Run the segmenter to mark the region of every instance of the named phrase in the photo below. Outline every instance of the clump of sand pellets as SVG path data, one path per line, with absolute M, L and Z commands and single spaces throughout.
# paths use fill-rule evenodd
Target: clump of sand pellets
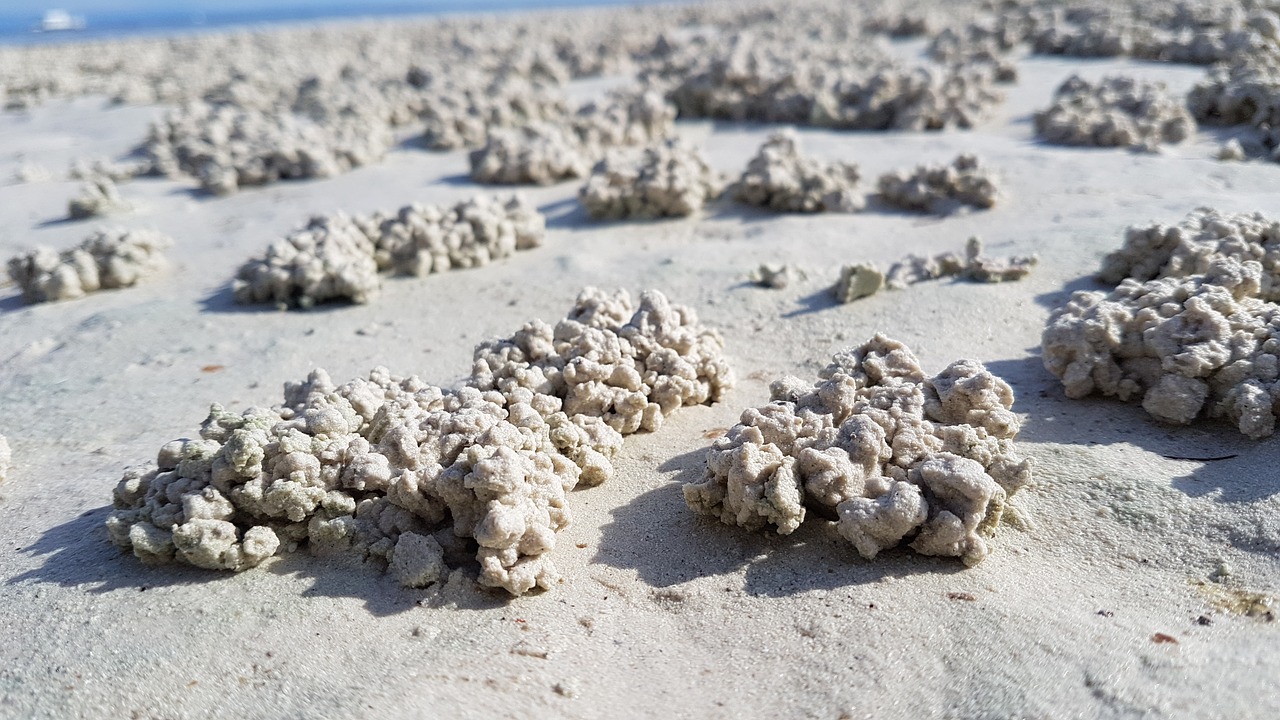
M 44 246 L 8 260 L 9 277 L 21 288 L 24 301 L 30 303 L 74 299 L 99 290 L 130 287 L 165 267 L 163 252 L 172 246 L 172 240 L 155 231 L 114 228 L 95 231 L 79 245 L 61 253 Z
M 588 287 L 557 325 L 531 321 L 510 337 L 477 346 L 471 375 L 460 389 L 448 390 L 377 368 L 368 375 L 337 386 L 323 370 L 315 370 L 303 382 L 287 383 L 281 404 L 236 413 L 214 404 L 195 438 L 178 439 L 161 447 L 154 467 L 128 469 L 115 491 L 115 508 L 107 523 L 113 542 L 149 564 L 180 562 L 208 569 L 242 571 L 276 554 L 306 547 L 316 554 L 353 551 L 383 563 L 406 585 L 420 587 L 440 580 L 447 571 L 445 548 L 469 547 L 479 564 L 479 583 L 520 595 L 537 587 L 550 588 L 560 578 L 550 557 L 558 532 L 572 521 L 566 494 L 579 484 L 596 485 L 612 476 L 611 461 L 627 433 L 658 428 L 664 416 L 683 406 L 715 402 L 732 382 L 718 333 L 699 324 L 692 310 L 672 304 L 658 291 L 644 292 L 636 303 L 625 291 L 609 294 Z
M 995 205 L 1000 195 L 995 174 L 981 163 L 975 155 L 967 153 L 958 156 L 949 165 L 920 165 L 913 171 L 900 171 L 887 173 L 878 178 L 879 199 L 891 206 L 912 211 L 939 214 L 949 213 L 961 206 L 989 209 Z
M 788 264 L 782 263 L 763 263 L 748 274 L 748 280 L 757 286 L 772 289 L 786 289 L 795 278 L 804 276 L 803 272 Z
M 239 303 L 272 303 L 282 308 L 294 307 L 307 308 L 327 301 L 344 300 L 359 304 L 369 302 L 381 288 L 380 272 L 418 276 L 459 268 L 478 267 L 540 245 L 545 235 L 545 219 L 522 195 L 498 198 L 480 195 L 449 207 L 415 204 L 403 207 L 397 213 L 350 217 L 342 214 L 313 218 L 306 226 L 271 244 L 263 257 L 250 260 L 239 269 L 231 290 Z
M 886 285 L 892 289 L 902 289 L 917 283 L 948 277 L 985 283 L 994 283 L 1020 280 L 1028 274 L 1038 261 L 1035 256 L 1011 256 L 1004 258 L 983 255 L 983 244 L 979 238 L 971 237 L 966 242 L 963 252 L 946 252 L 931 256 L 910 255 L 891 266 L 886 275 Z
M 1280 222 L 1259 213 L 1228 213 L 1201 206 L 1177 224 L 1153 223 L 1147 226 L 1135 225 L 1126 229 L 1122 247 L 1105 258 L 1098 279 L 1114 285 L 1127 278 L 1143 281 L 1161 277 L 1179 277 L 1205 272 L 1215 260 L 1228 257 L 1241 261 L 1258 261 L 1263 269 L 1259 298 L 1280 303 Z
M 1055 144 L 1109 147 L 1124 146 L 1154 151 L 1161 144 L 1182 142 L 1195 131 L 1195 122 L 1182 101 L 1170 95 L 1163 83 L 1142 81 L 1122 76 L 1107 77 L 1095 83 L 1073 75 L 1057 88 L 1051 106 L 1035 115 L 1036 134 L 1044 141 Z
M 115 182 L 109 176 L 101 175 L 90 178 L 82 185 L 80 194 L 68 201 L 68 216 L 72 219 L 81 219 L 109 214 L 129 211 L 132 207 L 120 194 Z
M 610 148 L 648 144 L 671 135 L 674 129 L 675 110 L 655 92 L 620 91 L 611 94 L 604 102 L 586 104 L 572 115 L 560 121 L 537 121 L 515 128 L 493 129 L 484 146 L 469 153 L 471 178 L 480 184 L 551 184 L 565 180 L 585 177 Z
M 302 228 L 271 244 L 263 257 L 250 260 L 240 267 L 232 284 L 232 291 L 236 302 L 244 304 L 271 303 L 281 308 L 294 307 L 309 308 L 317 304 L 341 299 L 360 304 L 369 302 L 377 293 L 381 286 L 375 259 L 376 246 L 359 225 L 348 216 L 340 215 L 313 218 Z
M 460 81 L 456 73 L 434 72 L 413 68 L 409 75 L 409 84 L 430 91 L 430 101 L 423 104 L 421 111 L 425 125 L 424 140 L 429 148 L 440 150 L 482 146 L 490 133 L 500 128 L 510 128 L 537 121 L 558 122 L 570 113 L 558 84 L 551 84 L 507 70 L 486 81 L 464 75 Z
M 491 132 L 486 145 L 470 153 L 470 176 L 475 182 L 485 184 L 525 184 L 548 185 L 565 180 L 584 177 L 590 170 L 592 161 L 571 131 L 556 122 L 536 122 L 510 129 L 498 129 Z
M 771 22 L 767 32 L 724 32 L 713 36 L 697 35 L 688 42 L 676 42 L 651 71 L 654 78 L 671 86 L 668 96 L 684 118 L 702 118 L 779 123 L 857 130 L 941 130 L 947 128 L 970 128 L 984 120 L 1003 99 L 990 70 L 970 67 L 907 66 L 893 60 L 849 25 L 860 20 L 834 16 L 808 28 L 803 23 Z
M 120 160 L 113 160 L 103 157 L 86 158 L 78 157 L 73 160 L 68 171 L 68 178 L 75 180 L 91 181 L 97 178 L 107 178 L 116 183 L 126 182 L 139 176 L 149 173 L 151 169 L 151 162 L 144 157 L 133 157 Z
M 1124 248 L 1108 257 L 1099 278 L 1120 284 L 1111 292 L 1079 291 L 1051 314 L 1041 340 L 1045 367 L 1062 380 L 1067 397 L 1080 398 L 1096 393 L 1138 403 L 1158 421 L 1185 425 L 1201 417 L 1227 419 L 1249 438 L 1273 435 L 1280 410 L 1280 306 L 1277 302 L 1277 224 L 1260 215 L 1233 215 L 1201 208 L 1177 226 L 1130 227 Z
M 844 304 L 875 294 L 885 285 L 885 275 L 871 263 L 859 263 L 842 266 L 839 278 L 831 290 L 833 296 L 837 302 Z
M 264 110 L 227 103 L 194 102 L 172 111 L 152 126 L 143 149 L 150 161 L 150 172 L 172 176 L 186 174 L 196 177 L 204 191 L 217 195 L 228 195 L 243 187 L 262 185 L 288 179 L 327 178 L 380 160 L 393 143 L 392 131 L 385 121 L 359 113 L 341 113 L 323 120 L 285 110 Z
M 910 255 L 890 266 L 887 272 L 882 272 L 872 264 L 862 263 L 844 266 L 836 283 L 832 288 L 832 294 L 838 302 L 847 303 L 874 294 L 884 287 L 897 290 L 922 282 L 949 277 L 977 282 L 992 283 L 1020 280 L 1028 274 L 1037 262 L 1036 256 L 1010 256 L 1006 258 L 991 257 L 983 254 L 983 246 L 980 238 L 972 237 L 967 241 L 963 253 L 946 252 L 931 256 Z
M 732 188 L 733 197 L 739 202 L 783 212 L 855 212 L 865 207 L 865 197 L 857 188 L 860 175 L 856 164 L 844 162 L 823 163 L 815 158 L 801 154 L 799 140 L 794 131 L 788 130 L 772 134 L 749 162 L 746 170 Z
M 789 534 L 814 515 L 835 526 L 865 559 L 874 559 L 880 552 L 904 544 L 920 554 L 961 558 L 966 565 L 975 565 L 989 554 L 988 540 L 999 526 L 1008 498 L 1031 480 L 1031 464 L 1019 455 L 1012 441 L 1020 428 L 1011 387 L 975 360 L 958 360 L 930 379 L 906 345 L 878 334 L 864 345 L 837 353 L 815 383 L 787 376 L 771 384 L 771 403 L 744 411 L 738 424 L 711 445 L 704 479 L 683 486 L 686 503 L 695 511 L 750 530 L 773 526 L 779 534 Z
M 1188 95 L 1187 104 L 1191 112 L 1199 122 L 1205 125 L 1234 127 L 1238 134 L 1223 151 L 1232 159 L 1251 157 L 1280 161 L 1280 59 L 1272 52 L 1259 52 L 1246 55 L 1229 63 L 1216 66 L 1210 70 L 1208 78 L 1195 86 Z
M 724 190 L 724 182 L 720 174 L 711 168 L 703 154 L 697 147 L 674 138 L 636 150 L 619 150 L 611 152 L 597 165 L 579 192 L 579 200 L 591 217 L 601 219 L 680 217 L 691 215 Z

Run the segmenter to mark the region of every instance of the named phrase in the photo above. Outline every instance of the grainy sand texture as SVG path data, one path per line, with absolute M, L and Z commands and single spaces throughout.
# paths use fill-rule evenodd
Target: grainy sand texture
M 1280 718 L 1280 437 L 1273 433 L 1280 402 L 1280 4 L 1269 0 L 993 2 L 807 0 L 590 9 L 323 24 L 187 36 L 0 48 L 0 252 L 12 277 L 0 292 L 0 602 L 0 718 L 398 717 L 1251 718 Z M 844 267 L 957 258 L 973 236 L 989 262 L 1022 262 L 1017 273 L 928 270 L 843 304 L 831 292 Z M 835 203 L 820 176 L 762 164 L 759 180 L 796 203 L 743 204 L 732 190 L 760 146 L 781 130 L 818 166 L 857 166 Z M 682 487 L 707 480 L 709 451 L 749 430 L 760 434 L 719 477 L 744 514 L 694 512 Z M 597 177 L 635 209 L 595 218 L 579 197 L 593 164 L 651 149 L 651 168 Z M 382 368 L 406 382 L 283 391 L 322 367 L 338 386 Z M 911 348 L 921 375 L 892 357 L 840 355 L 882 335 Z M 114 188 L 101 216 L 69 219 L 68 205 L 89 187 Z M 1036 123 L 1069 78 L 1089 96 L 1053 113 L 1055 143 Z M 973 155 L 995 204 L 964 202 L 976 182 L 952 162 Z M 931 199 L 924 212 L 900 209 L 875 180 L 899 172 L 895 193 Z M 1102 310 L 1050 335 L 1049 319 L 1107 298 Z M 252 260 L 262 293 L 235 292 L 237 273 Z M 1106 256 L 1124 248 L 1128 271 L 1099 279 Z M 752 280 L 760 266 L 787 267 L 782 288 Z M 662 159 L 676 141 L 707 164 Z M 216 402 L 222 423 L 200 427 Z

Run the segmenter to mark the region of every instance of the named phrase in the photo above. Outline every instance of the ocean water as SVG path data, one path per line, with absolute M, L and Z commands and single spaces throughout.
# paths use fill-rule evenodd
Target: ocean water
M 347 0 L 264 0 L 252 2 L 245 0 L 167 0 L 0 0 L 0 45 L 70 42 L 121 37 L 172 35 L 308 21 L 436 15 L 449 13 L 496 12 L 571 7 L 610 6 L 630 6 L 652 4 L 663 0 L 389 0 L 366 2 Z M 63 10 L 85 21 L 84 30 L 55 32 L 36 32 L 47 10 Z

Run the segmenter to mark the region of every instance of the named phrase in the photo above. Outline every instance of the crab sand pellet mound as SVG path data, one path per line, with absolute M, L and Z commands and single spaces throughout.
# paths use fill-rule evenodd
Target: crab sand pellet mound
M 8 271 L 11 279 L 21 288 L 24 301 L 31 303 L 74 299 L 99 290 L 130 287 L 158 271 L 164 264 L 163 252 L 172 245 L 172 239 L 154 231 L 113 228 L 96 231 L 76 247 L 60 253 L 44 246 L 8 260 Z
M 865 198 L 857 187 L 860 175 L 856 164 L 844 162 L 825 163 L 801 153 L 799 139 L 793 130 L 785 130 L 771 135 L 749 162 L 745 171 L 732 188 L 733 197 L 741 203 L 783 212 L 854 212 L 865 207 Z
M 1260 263 L 1263 270 L 1259 291 L 1262 300 L 1280 301 L 1280 223 L 1258 212 L 1233 214 L 1203 207 L 1193 211 L 1175 225 L 1156 223 L 1146 226 L 1134 225 L 1126 229 L 1122 247 L 1106 256 L 1098 276 L 1104 283 L 1115 284 L 1127 278 L 1143 281 L 1165 277 L 1181 277 L 1206 271 L 1216 261 L 1229 258 L 1243 262 L 1252 260 Z
M 1044 367 L 1061 379 L 1067 397 L 1080 398 L 1095 393 L 1140 403 L 1156 420 L 1184 425 L 1202 416 L 1226 419 L 1252 439 L 1273 435 L 1280 410 L 1280 305 L 1276 304 L 1279 225 L 1259 214 L 1232 215 L 1201 208 L 1176 226 L 1129 227 L 1124 247 L 1106 258 L 1100 279 L 1120 283 L 1112 292 L 1080 291 L 1052 312 L 1042 337 Z
M 700 325 L 691 310 L 670 304 L 660 292 L 648 291 L 635 304 L 628 294 L 587 289 L 556 327 L 534 320 L 507 339 L 486 342 L 475 349 L 473 371 L 462 388 L 450 391 L 378 368 L 365 377 L 336 386 L 322 369 L 313 371 L 305 381 L 287 384 L 281 404 L 235 413 L 215 404 L 196 438 L 175 440 L 161 447 L 154 468 L 130 468 L 115 490 L 115 509 L 107 522 L 113 542 L 147 563 L 181 562 L 204 568 L 238 571 L 253 567 L 275 554 L 308 546 L 313 553 L 353 550 L 381 560 L 407 586 L 426 586 L 445 573 L 444 547 L 467 544 L 479 563 L 479 582 L 519 595 L 536 587 L 549 588 L 559 577 L 550 557 L 556 534 L 572 520 L 565 494 L 579 484 L 597 485 L 612 475 L 611 459 L 628 433 L 659 428 L 664 416 L 683 406 L 715 402 L 732 381 L 719 334 Z
M 606 103 L 586 103 L 577 112 L 558 121 L 533 122 L 517 128 L 494 130 L 485 145 L 469 154 L 471 179 L 482 184 L 529 184 L 548 185 L 564 180 L 585 177 L 609 148 L 651 143 L 674 133 L 675 110 L 653 92 L 618 92 L 610 93 Z
M 1177 143 L 1187 139 L 1195 131 L 1195 122 L 1182 101 L 1171 96 L 1162 83 L 1145 82 L 1122 76 L 1108 77 L 1094 83 L 1073 75 L 1056 90 L 1050 107 L 1035 114 L 1034 121 L 1037 136 L 1051 144 L 1107 147 L 1112 146 L 1129 146 L 1152 150 L 1164 143 Z
M 1012 412 L 1013 394 L 1010 386 L 975 360 L 957 360 L 933 378 L 926 377 L 913 353 L 903 344 L 878 334 L 865 344 L 836 354 L 814 384 L 789 376 L 771 383 L 771 403 L 744 411 L 739 422 L 711 446 L 704 479 L 684 485 L 685 502 L 695 511 L 750 530 L 773 526 L 779 534 L 789 534 L 814 515 L 836 523 L 839 531 L 866 560 L 903 543 L 920 554 L 959 557 L 968 566 L 982 561 L 989 553 L 988 541 L 1000 523 L 1007 499 L 1030 481 L 1031 464 L 1020 456 L 1013 443 L 1021 420 Z
M 677 139 L 670 139 L 636 150 L 615 150 L 596 165 L 587 181 L 579 190 L 578 199 L 591 217 L 599 219 L 682 217 L 691 215 L 723 190 L 723 182 L 719 174 L 711 168 L 700 149 Z
M 83 185 L 79 194 L 68 201 L 68 218 L 73 219 L 81 219 L 121 212 L 126 212 L 131 208 L 130 204 L 121 197 L 115 182 L 111 177 L 102 175 L 92 177 Z
M 380 271 L 419 277 L 456 268 L 477 267 L 541 245 L 545 232 L 545 218 L 520 194 L 503 199 L 481 195 L 450 206 L 411 204 L 392 214 L 377 213 L 352 217 L 342 214 L 312 218 L 306 226 L 271 244 L 263 256 L 242 264 L 232 285 L 235 301 L 245 304 L 272 303 L 282 308 L 294 307 L 307 308 L 323 302 L 344 300 L 359 304 L 369 302 L 381 289 Z
M 973 154 L 966 153 L 958 156 L 948 165 L 919 165 L 912 171 L 897 171 L 884 174 L 878 180 L 879 198 L 892 207 L 917 212 L 945 214 L 965 205 L 986 210 L 994 206 L 1001 195 L 995 174 Z
M 994 87 L 995 77 L 989 68 L 901 64 L 857 30 L 861 9 L 838 3 L 778 14 L 777 21 L 767 23 L 768 32 L 702 33 L 651 61 L 648 71 L 652 82 L 671 87 L 668 95 L 683 117 L 783 123 L 842 129 L 873 130 L 919 130 L 968 129 L 982 122 L 1003 100 L 1003 94 Z

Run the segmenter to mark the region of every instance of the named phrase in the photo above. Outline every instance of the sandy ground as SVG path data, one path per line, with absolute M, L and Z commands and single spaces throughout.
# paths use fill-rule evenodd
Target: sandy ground
M 1001 173 L 1009 196 L 996 209 L 938 219 L 870 209 L 853 215 L 777 216 L 720 203 L 690 220 L 599 225 L 583 217 L 573 183 L 527 191 L 551 221 L 546 246 L 481 269 L 390 281 L 374 304 L 288 313 L 235 307 L 226 286 L 238 265 L 314 212 L 387 210 L 412 201 L 443 202 L 472 195 L 464 153 L 433 154 L 408 141 L 381 163 L 326 181 L 287 183 L 209 200 L 182 183 L 142 179 L 121 189 L 140 209 L 113 221 L 158 229 L 176 238 L 170 271 L 142 286 L 58 304 L 24 307 L 12 287 L 0 289 L 0 430 L 13 446 L 15 466 L 0 496 L 0 717 L 700 717 L 1280 718 L 1280 624 L 1228 610 L 1245 592 L 1280 592 L 1280 438 L 1249 442 L 1228 425 L 1160 426 L 1139 408 L 1105 400 L 1069 401 L 1038 359 L 1039 334 L 1051 308 L 1082 287 L 1129 223 L 1175 222 L 1197 206 L 1280 215 L 1280 170 L 1275 165 L 1216 163 L 1210 133 L 1159 155 L 1042 146 L 1033 140 L 1030 115 L 1073 70 L 1094 77 L 1120 69 L 1187 88 L 1204 72 L 1197 68 L 1032 58 L 996 119 L 978 131 L 895 135 L 800 131 L 809 152 L 860 162 L 865 177 L 973 150 Z M 278 402 L 281 384 L 322 365 L 340 381 L 382 365 L 438 383 L 458 383 L 479 340 L 510 333 L 530 318 L 559 319 L 583 285 L 660 289 L 722 331 L 740 383 L 720 405 L 681 410 L 656 433 L 628 438 L 612 482 L 571 495 L 575 519 L 553 555 L 566 580 L 551 592 L 510 600 L 462 582 L 413 591 L 354 559 L 278 558 L 240 575 L 144 566 L 110 545 L 103 524 L 122 467 L 147 461 L 168 439 L 192 435 L 211 401 L 237 408 Z M 1026 420 L 1020 447 L 1036 464 L 1036 483 L 1015 498 L 1029 524 L 1000 529 L 990 558 L 976 568 L 899 550 L 867 563 L 833 533 L 811 523 L 789 538 L 740 531 L 688 511 L 678 486 L 700 475 L 709 434 L 733 424 L 743 408 L 766 401 L 768 381 L 786 372 L 812 378 L 833 352 L 880 331 L 910 344 L 931 373 L 960 357 L 977 357 L 1012 384 Z M 92 97 L 0 117 L 0 178 L 10 178 L 22 155 L 61 176 L 73 156 L 120 155 L 139 139 L 155 108 L 106 109 Z M 1038 253 L 1041 265 L 1023 282 L 999 285 L 934 282 L 836 307 L 826 293 L 841 263 L 958 249 L 976 233 L 994 254 Z M 60 181 L 0 186 L 0 250 L 6 256 L 37 243 L 70 247 L 93 225 L 60 221 L 77 183 Z M 705 145 L 718 168 L 737 173 L 771 128 L 692 122 L 679 131 Z M 763 261 L 789 261 L 808 275 L 783 291 L 747 284 L 750 269 Z M 1208 580 L 1224 562 L 1232 571 L 1223 583 Z

